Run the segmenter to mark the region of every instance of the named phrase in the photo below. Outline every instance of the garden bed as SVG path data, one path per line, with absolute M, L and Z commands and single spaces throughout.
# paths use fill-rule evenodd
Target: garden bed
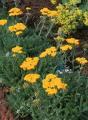
M 64 0 L 60 1 L 52 0 L 40 0 L 36 2 L 36 0 L 30 1 L 26 0 L 18 1 L 9 0 L 7 1 L 1 1 L 0 6 L 1 13 L 0 14 L 1 17 L 0 22 L 0 120 L 61 120 L 88 120 L 88 114 L 87 116 L 88 110 L 88 10 L 86 6 L 88 4 L 86 1 L 70 0 Z

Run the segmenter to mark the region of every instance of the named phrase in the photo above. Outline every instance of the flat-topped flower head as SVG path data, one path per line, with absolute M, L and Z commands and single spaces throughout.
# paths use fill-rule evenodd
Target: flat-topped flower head
M 6 19 L 2 19 L 1 21 L 0 19 L 0 26 L 2 26 L 6 24 L 7 24 L 7 20 Z
M 26 29 L 26 26 L 22 23 L 19 23 L 15 24 L 14 28 L 15 26 L 16 31 L 21 31 L 22 29 L 22 31 Z
M 40 11 L 42 15 L 46 15 L 49 14 L 50 10 L 47 8 L 42 8 Z
M 42 8 L 40 11 L 42 15 L 45 15 L 49 17 L 53 17 L 58 16 L 58 12 L 54 10 L 51 10 L 47 8 Z
M 67 41 L 67 43 L 74 45 L 79 45 L 79 40 L 74 38 L 69 38 L 65 40 Z
M 70 45 L 62 45 L 60 48 L 62 52 L 65 52 L 72 49 L 72 46 Z
M 15 8 L 11 8 L 9 11 L 9 16 L 18 16 L 22 14 L 23 14 L 23 13 L 20 8 L 14 7 Z
M 15 54 L 19 53 L 18 54 L 24 53 L 23 52 L 23 47 L 17 45 L 16 47 L 12 48 L 12 52 Z
M 8 29 L 10 32 L 15 32 L 16 30 L 14 26 L 13 24 L 13 26 L 9 26 Z
M 78 63 L 83 65 L 88 63 L 88 60 L 86 58 L 82 57 L 77 57 L 76 60 Z
M 54 57 L 56 56 L 57 52 L 57 48 L 53 46 L 49 48 L 48 48 L 43 52 L 41 53 L 39 57 L 42 58 L 43 58 L 49 55 L 49 56 Z
M 26 76 L 25 74 L 24 80 L 28 82 L 29 83 L 34 84 L 40 77 L 40 75 L 38 74 L 27 74 Z
M 15 34 L 19 35 L 18 34 L 22 33 L 22 30 L 23 32 L 26 28 L 26 26 L 22 23 L 17 23 L 17 24 L 10 26 L 8 27 L 10 28 L 8 28 L 10 32 L 18 32 Z
M 57 52 L 57 48 L 52 46 L 52 47 L 46 49 L 47 56 L 48 55 L 49 55 L 53 57 L 55 57 Z
M 47 55 L 47 53 L 45 51 L 41 53 L 39 57 L 42 58 L 46 57 Z
M 20 66 L 21 69 L 26 70 L 30 70 L 35 69 L 35 68 L 37 65 L 39 61 L 39 58 L 37 57 L 32 57 L 34 58 L 29 57 L 27 58 L 26 58 Z
M 59 90 L 65 90 L 67 86 L 67 84 L 63 83 L 61 78 L 60 78 L 53 74 L 48 74 L 44 80 L 42 82 L 43 87 L 49 96 L 50 95 L 56 94 Z

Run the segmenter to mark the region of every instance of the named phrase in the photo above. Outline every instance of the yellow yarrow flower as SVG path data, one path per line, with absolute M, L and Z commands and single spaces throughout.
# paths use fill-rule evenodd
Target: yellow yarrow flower
M 82 57 L 77 57 L 76 60 L 77 62 L 83 65 L 88 63 L 88 60 L 86 58 Z
M 41 53 L 39 57 L 42 58 L 46 57 L 48 55 L 52 57 L 55 57 L 57 53 L 57 48 L 52 46 L 53 47 L 48 48 L 43 52 Z
M 47 55 L 47 53 L 46 52 L 42 52 L 39 57 L 42 58 L 46 57 Z
M 8 28 L 10 32 L 15 32 L 16 30 L 14 26 L 9 26 L 9 28 Z
M 48 74 L 44 80 L 42 81 L 42 85 L 45 90 L 46 91 L 48 95 L 52 95 L 57 93 L 58 91 L 62 89 L 63 90 L 65 90 L 67 86 L 67 84 L 63 83 L 61 78 L 60 78 L 53 74 Z
M 48 55 L 49 55 L 53 57 L 55 57 L 57 52 L 57 48 L 52 46 L 52 47 L 46 49 L 47 56 Z
M 42 15 L 47 15 L 50 11 L 48 8 L 44 8 L 40 10 L 40 11 Z
M 18 53 L 19 54 L 23 53 L 23 47 L 17 46 L 13 48 L 12 49 L 13 54 L 14 53 Z
M 17 31 L 21 31 L 22 29 L 22 31 L 26 29 L 26 26 L 22 23 L 18 23 L 14 26 L 16 30 Z
M 26 26 L 22 23 L 18 23 L 12 26 L 8 26 L 10 27 L 8 28 L 10 32 L 18 32 L 16 33 L 17 35 L 26 29 Z
M 23 62 L 20 66 L 21 69 L 26 70 L 30 70 L 34 69 L 37 65 L 39 61 L 39 58 L 37 57 L 32 57 L 34 58 L 29 57 L 27 58 L 25 58 L 27 59 L 23 61 Z
M 27 74 L 26 76 L 25 74 L 24 80 L 28 82 L 29 83 L 34 84 L 40 77 L 40 75 L 38 74 Z
M 72 46 L 70 45 L 63 45 L 59 48 L 64 52 L 65 52 L 72 49 Z
M 6 24 L 7 24 L 7 20 L 6 19 L 2 19 L 1 21 L 0 19 L 0 26 L 2 26 Z
M 65 40 L 67 41 L 67 43 L 74 45 L 79 45 L 79 40 L 74 38 L 69 38 Z
M 45 15 L 49 17 L 53 17 L 58 16 L 58 12 L 54 10 L 49 10 L 48 8 L 44 8 L 39 11 L 42 13 L 40 14 Z
M 17 16 L 23 14 L 23 11 L 22 13 L 21 9 L 14 7 L 15 8 L 11 8 L 9 11 L 9 16 Z

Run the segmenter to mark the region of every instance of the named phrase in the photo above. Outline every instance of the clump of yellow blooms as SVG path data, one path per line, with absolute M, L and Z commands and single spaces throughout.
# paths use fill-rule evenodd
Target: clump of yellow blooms
M 65 90 L 67 86 L 67 84 L 63 83 L 61 78 L 60 78 L 53 74 L 48 74 L 44 80 L 42 82 L 43 87 L 49 96 L 50 95 L 56 94 L 59 90 Z
M 9 11 L 9 16 L 18 16 L 22 14 L 23 14 L 23 13 L 20 8 L 14 7 L 15 8 L 11 8 Z
M 78 57 L 77 56 L 76 61 L 82 65 L 86 64 L 87 62 L 88 64 L 88 60 L 86 58 L 82 57 Z
M 26 70 L 30 70 L 34 69 L 37 65 L 39 61 L 39 59 L 40 58 L 36 57 L 31 58 L 33 57 L 27 57 L 26 60 L 24 60 L 22 64 L 20 66 L 21 69 Z
M 40 10 L 41 14 L 44 15 L 45 15 L 49 17 L 53 17 L 58 16 L 58 12 L 54 10 L 51 10 L 47 8 L 44 8 Z
M 12 52 L 15 54 L 19 54 L 23 53 L 23 48 L 22 47 L 17 45 L 16 47 L 12 48 Z
M 42 8 L 40 11 L 42 15 L 46 15 L 51 11 L 47 8 Z
M 20 32 L 25 30 L 26 28 L 26 26 L 22 23 L 18 23 L 12 26 L 8 26 L 10 27 L 8 28 L 10 32 L 16 32 L 20 31 Z
M 46 57 L 48 55 L 54 57 L 55 57 L 57 53 L 57 48 L 52 46 L 53 47 L 48 48 L 43 52 L 41 53 L 39 57 L 42 58 Z
M 27 74 L 26 76 L 25 74 L 24 80 L 28 82 L 29 83 L 34 84 L 40 77 L 40 75 L 38 74 Z
M 74 45 L 79 45 L 79 40 L 74 38 L 69 38 L 65 40 L 67 41 L 67 43 Z
M 65 52 L 72 49 L 72 46 L 67 44 L 68 45 L 63 45 L 59 48 L 64 52 Z
M 7 20 L 6 19 L 2 19 L 1 21 L 0 19 L 0 26 L 2 26 L 6 24 L 7 24 Z

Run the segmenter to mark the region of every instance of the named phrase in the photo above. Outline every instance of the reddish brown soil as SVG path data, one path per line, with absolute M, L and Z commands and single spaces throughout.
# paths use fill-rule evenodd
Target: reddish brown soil
M 0 120 L 14 120 L 13 114 L 12 113 L 10 109 L 7 104 L 6 100 L 5 99 L 5 94 L 9 91 L 8 88 L 2 88 L 4 89 L 0 88 Z

